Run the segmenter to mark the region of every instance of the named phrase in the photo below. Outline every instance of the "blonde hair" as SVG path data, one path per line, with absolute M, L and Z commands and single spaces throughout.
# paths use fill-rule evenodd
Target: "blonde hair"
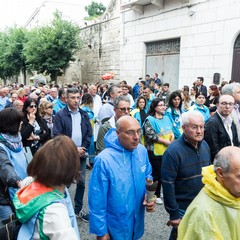
M 54 105 L 50 102 L 49 103 L 46 99 L 46 101 L 41 102 L 39 106 L 39 114 L 42 118 L 43 117 L 46 115 L 46 111 L 45 110 L 49 107 Z

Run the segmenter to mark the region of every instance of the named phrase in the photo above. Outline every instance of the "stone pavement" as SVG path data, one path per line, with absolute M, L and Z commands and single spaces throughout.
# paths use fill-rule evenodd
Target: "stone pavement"
M 146 211 L 145 218 L 145 233 L 143 237 L 140 239 L 145 240 L 168 240 L 169 235 L 171 229 L 165 224 L 168 220 L 168 215 L 165 210 L 163 206 L 164 205 L 157 205 L 156 203 L 156 211 L 153 213 L 147 213 Z M 80 236 L 81 236 L 81 240 L 92 240 L 96 239 L 95 235 L 89 234 L 89 224 L 84 222 L 78 218 L 77 221 L 78 221 Z M 86 189 L 84 199 L 84 203 L 83 210 L 87 211 L 87 192 L 88 182 L 91 171 L 87 171 L 86 174 Z M 70 189 L 70 191 L 72 198 L 73 198 L 75 191 L 76 186 L 73 184 Z

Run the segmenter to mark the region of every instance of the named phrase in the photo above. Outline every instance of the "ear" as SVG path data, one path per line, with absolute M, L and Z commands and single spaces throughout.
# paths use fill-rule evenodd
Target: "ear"
M 216 172 L 216 175 L 222 179 L 223 177 L 223 171 L 221 167 L 218 167 L 215 172 Z
M 117 136 L 119 136 L 120 132 L 117 128 L 116 131 Z
M 186 128 L 186 126 L 184 125 L 182 125 L 182 129 L 185 130 Z

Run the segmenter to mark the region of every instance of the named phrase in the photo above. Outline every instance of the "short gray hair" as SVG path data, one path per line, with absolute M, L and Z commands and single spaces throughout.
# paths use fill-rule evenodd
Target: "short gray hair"
M 196 117 L 195 116 L 203 119 L 204 121 L 204 118 L 202 114 L 198 111 L 194 110 L 193 111 L 189 110 L 191 111 L 185 112 L 183 113 L 181 117 L 182 117 L 182 125 L 188 125 L 190 121 L 191 116 L 192 117 Z
M 115 84 L 113 84 L 109 87 L 108 92 L 109 90 L 109 96 L 110 94 L 115 92 L 116 88 L 120 88 L 119 85 Z
M 222 93 L 222 95 L 229 95 L 233 96 L 233 95 L 237 88 L 240 88 L 240 84 L 238 83 L 230 83 L 232 84 L 227 84 L 224 86 L 223 87 L 221 91 Z
M 68 89 L 67 89 L 66 93 L 66 97 L 69 98 L 69 94 L 71 93 L 74 94 L 79 93 L 79 90 L 76 88 L 70 88 Z
M 113 104 L 115 108 L 117 108 L 119 104 L 120 101 L 124 101 L 129 103 L 130 105 L 130 100 L 128 96 L 120 95 L 122 96 L 118 96 L 114 101 L 114 104 Z
M 230 162 L 229 160 L 232 156 L 231 152 L 227 152 L 229 153 L 227 154 L 220 152 L 215 156 L 213 164 L 214 166 L 214 172 L 216 172 L 217 168 L 220 167 L 221 167 L 224 173 L 227 173 L 229 171 L 230 167 Z

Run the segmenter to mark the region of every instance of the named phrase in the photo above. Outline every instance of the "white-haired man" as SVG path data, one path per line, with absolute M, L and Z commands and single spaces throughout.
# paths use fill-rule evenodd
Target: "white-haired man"
M 203 187 L 201 180 L 201 173 L 202 167 L 210 165 L 211 161 L 210 149 L 207 143 L 203 140 L 204 134 L 204 122 L 203 115 L 197 111 L 193 111 L 189 112 L 182 113 L 182 126 L 183 132 L 182 136 L 171 144 L 164 153 L 162 160 L 162 168 L 161 172 L 162 176 L 162 183 L 165 209 L 171 217 L 167 224 L 173 227 L 170 237 L 170 239 L 177 239 L 177 228 L 187 208 Z

